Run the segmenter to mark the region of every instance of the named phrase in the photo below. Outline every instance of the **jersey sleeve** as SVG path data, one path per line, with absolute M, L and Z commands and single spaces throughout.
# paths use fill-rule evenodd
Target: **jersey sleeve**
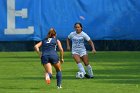
M 84 38 L 87 42 L 88 40 L 89 42 L 90 38 L 85 32 L 84 34 Z
M 71 39 L 73 34 L 72 31 L 68 36 L 69 39 Z
M 40 41 L 43 42 L 46 40 L 44 39 L 42 40 Z
M 59 40 L 57 37 L 55 39 L 56 41 Z

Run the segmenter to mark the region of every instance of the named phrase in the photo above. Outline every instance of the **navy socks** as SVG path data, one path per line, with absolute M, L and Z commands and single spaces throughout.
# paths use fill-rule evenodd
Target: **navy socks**
M 61 71 L 58 71 L 56 75 L 57 81 L 57 86 L 59 86 L 60 88 L 61 84 L 62 78 L 62 74 Z

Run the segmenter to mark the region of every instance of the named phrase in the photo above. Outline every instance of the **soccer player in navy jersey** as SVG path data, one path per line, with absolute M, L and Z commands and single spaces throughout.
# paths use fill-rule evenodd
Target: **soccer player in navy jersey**
M 34 46 L 35 50 L 41 59 L 41 62 L 44 67 L 45 71 L 45 79 L 47 84 L 50 84 L 50 79 L 52 76 L 52 69 L 51 65 L 53 65 L 56 70 L 57 86 L 58 88 L 62 88 L 61 85 L 62 76 L 61 69 L 61 63 L 63 63 L 64 62 L 63 57 L 63 49 L 61 43 L 56 37 L 56 32 L 54 28 L 51 28 L 48 33 L 47 37 L 43 40 L 38 43 Z M 60 52 L 60 60 L 59 57 L 56 50 L 56 45 L 57 45 Z M 40 52 L 39 48 L 41 47 L 42 45 L 42 52 Z

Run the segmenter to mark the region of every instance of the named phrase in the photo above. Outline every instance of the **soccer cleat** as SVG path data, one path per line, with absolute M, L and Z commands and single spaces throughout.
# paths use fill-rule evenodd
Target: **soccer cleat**
M 94 76 L 91 76 L 87 74 L 84 75 L 84 76 L 89 79 L 92 78 L 94 78 Z
M 49 85 L 50 84 L 50 80 L 46 80 L 46 83 Z
M 94 76 L 89 77 L 92 78 L 94 78 Z
M 88 68 L 87 71 L 88 69 L 88 73 L 91 79 L 92 78 L 94 77 L 93 74 L 92 68 Z
M 62 88 L 61 85 L 56 87 L 58 88 L 56 89 L 61 89 Z
M 87 74 L 83 75 L 87 78 L 92 78 Z
M 50 84 L 51 80 L 50 82 L 50 78 L 47 72 L 45 75 L 45 79 L 47 84 Z

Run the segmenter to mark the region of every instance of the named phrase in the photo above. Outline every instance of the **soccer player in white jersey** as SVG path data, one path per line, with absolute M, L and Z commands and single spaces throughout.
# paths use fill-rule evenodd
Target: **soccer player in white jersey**
M 92 68 L 88 61 L 88 57 L 86 49 L 84 44 L 84 40 L 88 41 L 89 45 L 93 48 L 92 49 L 93 54 L 97 52 L 96 51 L 93 43 L 89 36 L 84 32 L 82 30 L 82 24 L 80 23 L 75 23 L 74 27 L 75 29 L 75 31 L 70 33 L 68 36 L 67 41 L 67 50 L 70 50 L 70 40 L 72 40 L 72 53 L 73 57 L 77 64 L 79 69 L 79 71 L 83 72 L 86 78 L 92 78 L 94 77 L 93 73 Z M 81 60 L 83 61 L 87 69 L 88 74 L 86 74 L 86 72 L 81 62 Z

